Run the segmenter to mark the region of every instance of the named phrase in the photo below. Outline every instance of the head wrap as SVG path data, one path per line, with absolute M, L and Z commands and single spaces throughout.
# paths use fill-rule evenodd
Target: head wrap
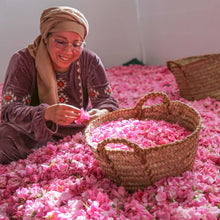
M 76 9 L 70 7 L 62 6 L 59 7 L 54 7 L 44 10 L 41 16 L 40 21 L 40 35 L 36 39 L 33 44 L 29 45 L 28 49 L 31 55 L 35 59 L 35 63 L 37 71 L 37 79 L 39 99 L 41 103 L 46 103 L 50 105 L 58 102 L 58 97 L 56 76 L 52 66 L 51 60 L 46 47 L 45 41 L 49 33 L 57 32 L 72 31 L 78 33 L 81 37 L 83 41 L 87 35 L 89 30 L 89 26 L 87 21 L 83 14 Z

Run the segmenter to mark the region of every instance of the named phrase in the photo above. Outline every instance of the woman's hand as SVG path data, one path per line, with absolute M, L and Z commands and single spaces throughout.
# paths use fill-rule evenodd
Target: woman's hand
M 55 123 L 62 125 L 69 125 L 80 117 L 80 114 L 81 110 L 73 106 L 65 104 L 53 104 L 55 105 L 48 106 L 45 111 L 44 117 L 46 121 L 52 121 Z
M 106 109 L 100 109 L 102 110 L 98 109 L 92 109 L 88 112 L 90 116 L 90 120 L 92 120 L 100 116 L 102 116 L 108 113 L 109 111 Z

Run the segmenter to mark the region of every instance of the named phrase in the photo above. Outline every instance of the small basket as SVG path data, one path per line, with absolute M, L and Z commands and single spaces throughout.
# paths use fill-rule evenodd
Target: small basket
M 175 176 L 179 176 L 184 172 L 193 168 L 198 146 L 199 135 L 201 127 L 201 117 L 197 111 L 191 107 L 179 101 L 170 101 L 168 97 L 165 93 L 157 93 L 153 92 L 146 95 L 140 99 L 134 108 L 126 109 L 122 109 L 109 113 L 90 122 L 85 131 L 86 140 L 105 175 L 110 179 L 120 185 L 125 187 L 125 189 L 132 192 L 138 189 L 143 189 L 161 179 L 164 177 Z M 127 119 L 133 118 L 141 120 L 147 119 L 162 120 L 172 123 L 178 123 L 192 133 L 183 139 L 172 143 L 147 148 L 143 148 L 136 144 L 126 139 L 120 138 L 112 138 L 106 139 L 98 144 L 97 147 L 91 140 L 93 129 L 97 128 L 106 121 L 115 121 L 120 118 Z M 109 143 L 123 143 L 134 150 L 127 151 L 116 149 L 111 149 L 104 147 Z M 148 107 L 142 105 L 148 100 L 148 99 L 162 97 L 163 101 L 162 104 L 158 104 Z
M 209 97 L 213 98 L 220 99 L 220 54 L 209 54 L 211 55 L 194 56 L 181 59 L 173 61 L 168 61 L 167 64 L 168 69 L 173 73 L 175 77 L 180 91 L 180 95 L 184 98 L 191 100 L 197 100 Z

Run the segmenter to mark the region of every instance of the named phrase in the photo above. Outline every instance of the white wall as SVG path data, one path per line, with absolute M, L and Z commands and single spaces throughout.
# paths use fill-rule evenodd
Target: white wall
M 167 60 L 180 58 L 190 56 L 211 53 L 220 53 L 220 1 L 218 0 L 167 0 L 140 0 L 141 18 L 142 35 L 144 39 L 144 50 L 145 54 L 144 58 L 144 62 L 150 64 L 150 65 L 165 64 Z
M 62 0 L 0 0 L 0 28 L 1 32 L 0 55 L 0 82 L 3 82 L 7 66 L 10 58 L 13 53 L 33 42 L 35 38 L 39 35 L 39 24 L 40 16 L 44 8 L 50 7 L 56 5 L 67 5 L 77 8 L 84 13 L 88 20 L 90 25 L 90 32 L 87 38 L 87 46 L 98 54 L 107 68 L 116 65 L 120 65 L 128 61 L 133 58 L 137 58 L 146 64 L 151 65 L 165 65 L 167 60 L 180 58 L 187 56 L 211 53 L 220 53 L 220 47 L 219 41 L 220 37 L 220 30 L 219 26 L 220 16 L 219 10 L 220 6 L 220 0 L 187 0 L 183 1 L 177 0 Z
M 62 1 L 58 0 L 0 0 L 0 27 L 1 32 L 0 51 L 0 82 L 4 81 L 5 74 L 10 57 L 16 51 L 32 43 L 39 34 L 39 23 L 41 14 L 44 9 L 50 7 L 57 5 L 66 5 L 77 8 L 85 15 L 89 22 L 90 26 L 90 31 L 86 40 L 88 48 L 93 50 L 101 57 L 103 62 L 106 67 L 110 67 L 116 65 L 120 65 L 135 57 L 140 58 L 140 48 L 137 47 L 138 41 L 138 36 L 135 1 L 121 0 L 66 0 Z

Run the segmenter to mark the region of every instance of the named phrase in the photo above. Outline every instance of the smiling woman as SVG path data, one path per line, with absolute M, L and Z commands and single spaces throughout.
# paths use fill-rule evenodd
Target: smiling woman
M 78 33 L 74 32 L 60 32 L 52 34 L 46 40 L 47 49 L 51 59 L 54 71 L 62 73 L 67 71 L 71 63 L 72 63 L 78 59 L 81 53 L 82 49 L 83 43 L 82 39 Z
M 85 39 L 89 30 L 88 22 L 84 15 L 76 9 L 62 6 L 49 8 L 44 10 L 41 16 L 40 23 L 40 34 L 32 44 L 14 54 L 11 59 L 7 71 L 2 94 L 2 110 L 1 114 L 2 124 L 0 127 L 0 163 L 8 163 L 11 161 L 26 157 L 37 146 L 44 144 L 48 141 L 55 141 L 66 136 L 72 135 L 83 130 L 88 122 L 88 118 L 91 120 L 108 112 L 118 109 L 118 102 L 114 99 L 104 67 L 99 57 L 94 52 L 84 48 L 85 44 Z M 81 120 L 82 113 L 88 114 L 84 121 Z M 92 109 L 88 107 L 90 102 Z

